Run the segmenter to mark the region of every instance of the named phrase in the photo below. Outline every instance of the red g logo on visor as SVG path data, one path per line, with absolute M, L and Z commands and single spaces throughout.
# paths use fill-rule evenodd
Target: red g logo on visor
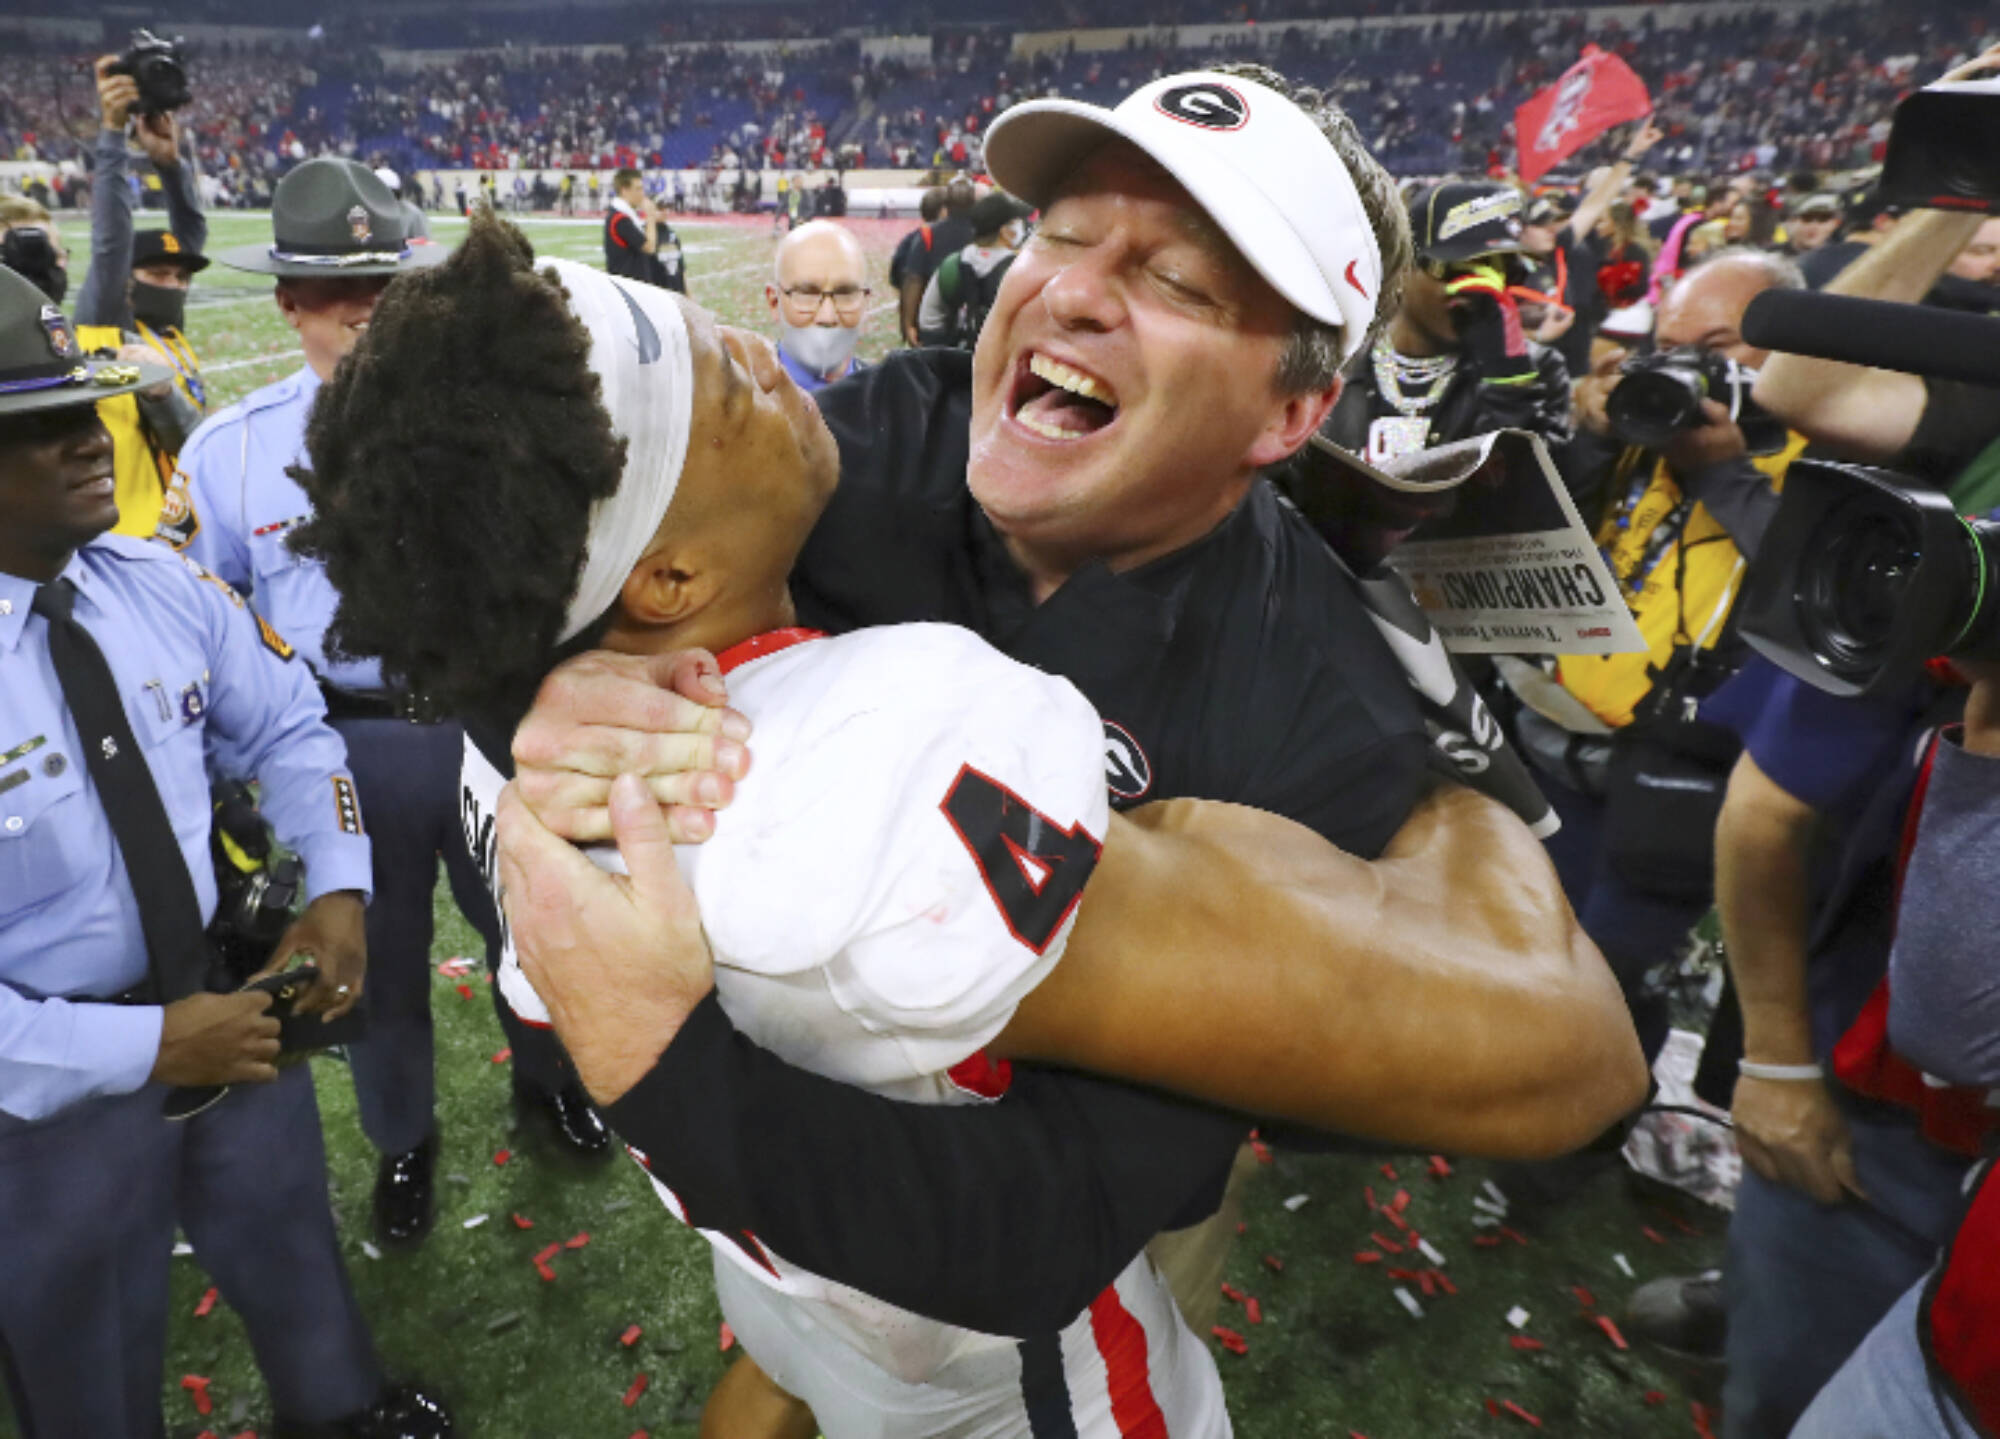
M 1242 96 L 1232 88 L 1218 83 L 1206 82 L 1172 88 L 1156 97 L 1155 104 L 1158 110 L 1172 118 L 1205 129 L 1224 131 L 1240 129 L 1248 122 L 1248 105 Z

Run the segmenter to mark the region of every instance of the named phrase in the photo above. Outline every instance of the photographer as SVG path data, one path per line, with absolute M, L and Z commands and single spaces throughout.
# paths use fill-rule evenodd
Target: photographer
M 1586 930 L 1603 949 L 1635 1006 L 1647 970 L 1670 955 L 1712 901 L 1712 833 L 1735 743 L 1707 726 L 1688 722 L 1689 707 L 1736 668 L 1740 652 L 1730 617 L 1747 563 L 1775 507 L 1775 487 L 1806 441 L 1793 434 L 1765 441 L 1772 452 L 1754 456 L 1745 430 L 1714 397 L 1767 357 L 1743 341 L 1737 328 L 1751 299 L 1769 287 L 1799 287 L 1795 266 L 1779 257 L 1737 249 L 1711 258 L 1672 287 L 1660 310 L 1656 358 L 1623 375 L 1606 363 L 1576 387 L 1581 432 L 1563 459 L 1565 475 L 1586 516 L 1602 513 L 1599 542 L 1649 648 L 1638 654 L 1563 657 L 1551 673 L 1515 661 L 1503 666 L 1517 733 L 1564 824 L 1549 846 Z M 1682 405 L 1665 440 L 1648 445 L 1614 432 L 1613 418 L 1630 409 L 1661 426 L 1651 407 L 1664 395 Z M 1642 1042 L 1652 1054 L 1666 1036 L 1664 1012 L 1639 1017 Z
M 1918 1112 L 1924 1132 L 1967 1155 L 1992 1154 L 1995 1129 L 1988 1094 L 2000 1081 L 1996 1042 L 2000 1029 L 1990 951 L 1994 887 L 1986 882 L 1996 858 L 1994 816 L 2000 812 L 2000 669 L 1990 661 L 1954 663 L 1973 675 L 1962 735 L 1940 734 L 1926 756 L 1924 780 L 1915 800 L 1894 945 L 1876 1013 L 1887 1018 L 1841 1057 L 1843 1077 L 1854 1075 Z M 2000 1421 L 2000 1294 L 1990 1267 L 2000 1226 L 2000 1172 L 1989 1165 L 1969 1195 L 1962 1222 L 1927 1275 L 1914 1280 L 1822 1390 L 1793 1432 L 1795 1439 L 1857 1439 L 1882 1433 L 1914 1439 L 1994 1432 Z
M 206 412 L 206 393 L 195 352 L 185 332 L 185 303 L 193 276 L 209 264 L 202 252 L 208 229 L 192 167 L 181 160 L 179 123 L 171 111 L 134 112 L 143 105 L 139 81 L 130 73 L 117 73 L 122 57 L 107 54 L 95 62 L 102 123 L 95 145 L 90 266 L 74 305 L 80 341 L 90 350 L 116 350 L 122 360 L 166 365 L 175 372 L 172 384 L 142 393 L 124 416 L 106 415 L 121 458 L 119 496 L 119 533 L 153 536 L 164 518 L 177 539 L 185 518 L 185 504 L 170 503 L 174 457 Z M 134 234 L 127 127 L 160 178 L 167 205 L 169 229 Z
M 1955 479 L 1961 469 L 2000 437 L 2000 412 L 1992 388 L 1792 355 L 1777 355 L 1760 373 L 1753 397 L 1760 406 L 1825 446 L 1867 461 L 1898 457 L 1899 468 L 1942 485 Z M 1982 216 L 1926 210 L 1908 216 L 1825 288 L 1828 294 L 1915 304 L 1928 296 L 1990 220 Z M 1999 45 L 1941 78 L 1942 85 L 2000 73 Z
M 1497 429 L 1514 428 L 1540 434 L 1554 451 L 1570 440 L 1570 377 L 1559 353 L 1527 340 L 1514 297 L 1508 292 L 1510 267 L 1521 266 L 1522 202 L 1511 185 L 1482 181 L 1448 182 L 1418 191 L 1408 207 L 1419 263 L 1406 280 L 1403 302 L 1321 428 L 1321 435 L 1375 463 Z

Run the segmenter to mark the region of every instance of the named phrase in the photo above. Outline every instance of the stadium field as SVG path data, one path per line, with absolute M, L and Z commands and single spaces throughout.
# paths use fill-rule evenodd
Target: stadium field
M 1602 1327 L 1638 1282 L 1719 1262 L 1721 1216 L 1634 1188 L 1622 1171 L 1597 1170 L 1562 1208 L 1508 1231 L 1474 1227 L 1485 1164 L 1432 1165 L 1428 1156 L 1299 1155 L 1279 1150 L 1254 1175 L 1229 1283 L 1258 1307 L 1226 1299 L 1221 1322 L 1245 1342 L 1240 1355 L 1212 1339 L 1242 1439 L 1448 1439 L 1531 1434 L 1645 1439 L 1706 1433 L 1701 1378 Z M 480 963 L 457 972 L 477 941 L 439 889 L 433 985 L 442 1148 L 437 1229 L 416 1253 L 377 1255 L 367 1243 L 374 1158 L 357 1125 L 350 1083 L 336 1058 L 315 1062 L 336 1209 L 350 1271 L 389 1368 L 437 1385 L 456 1407 L 463 1434 L 498 1439 L 694 1439 L 702 1399 L 734 1355 L 722 1353 L 706 1243 L 671 1220 L 629 1162 L 580 1173 L 511 1134 L 507 1075 Z M 179 1439 L 269 1432 L 266 1402 L 240 1326 L 224 1304 L 203 1305 L 209 1282 L 186 1257 L 174 1260 L 173 1321 L 165 1383 L 170 1432 Z M 270 280 L 215 266 L 197 279 L 188 322 L 218 403 L 233 401 L 300 364 L 294 339 L 269 298 Z M 693 296 L 728 320 L 762 328 L 773 238 L 768 220 L 680 222 Z M 894 328 L 885 261 L 904 224 L 855 220 L 877 268 L 864 356 L 889 349 Z M 533 218 L 524 225 L 541 253 L 599 261 L 597 222 Z M 211 251 L 269 239 L 263 215 L 212 216 Z M 73 220 L 62 231 L 81 282 L 88 234 Z M 200 1414 L 184 1375 L 205 1378 L 213 1412 Z M 539 1278 L 533 1256 L 558 1243 L 553 1282 Z M 462 229 L 457 218 L 433 220 L 436 237 L 449 243 Z M 1394 1220 L 1370 1210 L 1366 1190 L 1383 1206 L 1404 1205 Z M 1417 1230 L 1443 1263 L 1407 1247 Z M 1399 1286 L 1423 1312 L 1406 1312 Z

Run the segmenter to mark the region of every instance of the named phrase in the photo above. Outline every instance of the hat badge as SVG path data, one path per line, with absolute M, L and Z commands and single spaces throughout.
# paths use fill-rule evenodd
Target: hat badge
M 170 254 L 177 254 L 181 252 L 181 244 L 176 236 L 169 232 L 162 234 L 161 241 L 163 252 Z
M 372 228 L 369 213 L 363 205 L 356 204 L 347 213 L 347 218 L 353 239 L 358 242 L 366 242 L 373 239 Z
M 55 357 L 62 360 L 75 359 L 79 352 L 76 340 L 67 320 L 54 305 L 44 304 L 40 310 L 39 322 L 47 335 L 50 348 Z

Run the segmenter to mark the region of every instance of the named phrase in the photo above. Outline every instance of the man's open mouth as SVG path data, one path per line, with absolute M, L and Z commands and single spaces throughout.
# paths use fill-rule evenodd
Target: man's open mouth
M 1007 407 L 1008 414 L 1030 431 L 1045 438 L 1060 441 L 1080 439 L 1102 431 L 1116 420 L 1119 405 L 1115 392 L 1106 381 L 1068 363 L 1032 351 L 1017 368 Z

